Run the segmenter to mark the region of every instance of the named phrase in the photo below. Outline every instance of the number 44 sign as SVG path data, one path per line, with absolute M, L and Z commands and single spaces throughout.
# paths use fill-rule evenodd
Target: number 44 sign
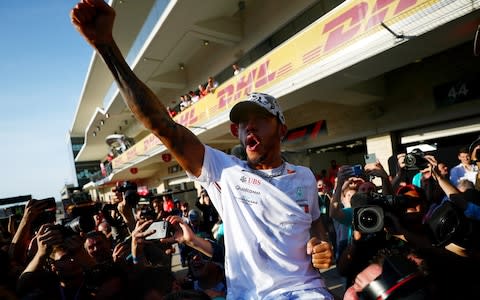
M 471 77 L 455 81 L 450 82 L 434 87 L 434 93 L 435 101 L 438 106 L 445 106 L 467 101 L 474 99 L 478 99 L 480 95 L 480 78 L 477 73 Z

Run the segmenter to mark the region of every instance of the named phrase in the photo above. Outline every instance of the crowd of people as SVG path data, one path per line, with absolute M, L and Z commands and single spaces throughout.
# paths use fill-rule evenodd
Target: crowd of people
M 457 151 L 459 163 L 450 170 L 445 163 L 437 160 L 433 153 L 414 152 L 398 154 L 396 171 L 390 176 L 379 161 L 365 164 L 360 174 L 355 174 L 353 166 L 333 164 L 336 176 L 332 187 L 330 183 L 331 177 L 326 173 L 317 180 L 319 202 L 324 212 L 324 222 L 334 243 L 336 267 L 340 275 L 344 277 L 347 288 L 343 299 L 375 299 L 387 296 L 394 299 L 475 299 L 475 281 L 471 275 L 479 266 L 480 232 L 478 227 L 480 216 L 478 209 L 480 203 L 479 174 L 480 160 L 480 138 Z M 377 185 L 371 181 L 378 177 Z
M 275 97 L 261 93 L 251 93 L 245 101 L 237 102 L 230 112 L 231 130 L 243 146 L 244 158 L 230 155 L 204 144 L 188 129 L 174 122 L 168 110 L 148 87 L 138 79 L 125 61 L 112 36 L 115 12 L 105 1 L 83 0 L 71 11 L 72 24 L 105 61 L 117 83 L 126 103 L 137 119 L 166 145 L 189 177 L 202 186 L 194 209 L 190 209 L 188 203 L 176 200 L 170 191 L 151 197 L 148 204 L 140 204 L 135 184 L 127 182 L 117 185 L 113 203 L 100 205 L 92 201 L 76 203 L 69 213 L 68 222 L 57 222 L 46 201 L 32 200 L 28 202 L 20 222 L 2 229 L 0 259 L 0 296 L 9 299 L 335 299 L 320 273 L 334 264 L 347 283 L 343 299 L 471 299 L 475 297 L 475 272 L 479 266 L 478 221 L 480 217 L 479 173 L 480 139 L 459 153 L 460 164 L 450 170 L 432 155 L 417 153 L 398 153 L 396 173 L 390 176 L 379 161 L 368 163 L 360 168 L 332 161 L 329 172 L 316 178 L 310 168 L 290 163 L 281 154 L 281 143 L 287 132 L 286 120 Z M 175 243 L 179 245 L 182 266 L 188 267 L 188 276 L 182 281 L 171 270 Z
M 174 107 L 167 106 L 167 109 L 171 117 L 175 117 L 176 115 L 197 102 L 209 94 L 214 94 L 219 84 L 220 83 L 214 79 L 216 78 L 209 76 L 206 83 L 198 85 L 198 89 L 194 91 L 190 90 L 189 92 L 185 94 L 180 96 L 179 103 Z M 235 76 L 241 73 L 245 69 L 237 63 L 232 64 L 233 74 Z
M 56 220 L 55 210 L 49 210 L 47 201 L 33 199 L 27 202 L 23 216 L 17 223 L 12 215 L 8 228 L 1 227 L 1 263 L 0 298 L 7 299 L 225 299 L 226 289 L 224 266 L 223 238 L 214 227 L 222 224 L 205 190 L 201 190 L 195 209 L 189 209 L 188 202 L 173 199 L 171 191 L 149 196 L 148 204 L 141 202 L 134 183 L 125 182 L 115 187 L 115 196 L 111 204 L 102 204 L 89 200 L 72 204 L 63 220 Z M 189 269 L 186 277 L 176 278 L 172 270 L 172 256 L 175 251 L 174 243 L 179 245 L 183 265 Z M 165 238 L 149 239 L 156 231 L 149 226 L 164 221 L 169 223 Z
M 194 91 L 190 90 L 189 92 L 185 94 L 180 96 L 179 104 L 174 107 L 167 106 L 167 109 L 171 117 L 175 116 L 200 100 L 209 94 L 214 94 L 216 89 L 219 84 L 212 76 L 209 76 L 206 84 L 199 84 L 198 89 Z

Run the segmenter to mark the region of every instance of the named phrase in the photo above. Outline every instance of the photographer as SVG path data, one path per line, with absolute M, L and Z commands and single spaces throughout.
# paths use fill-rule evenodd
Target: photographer
M 38 299 L 90 299 L 89 295 L 84 284 L 84 272 L 92 267 L 94 263 L 84 250 L 82 246 L 82 238 L 78 235 L 66 236 L 60 226 L 45 224 L 39 227 L 38 233 L 34 240 L 36 251 L 34 256 L 18 279 L 17 290 L 19 296 L 23 298 L 34 297 Z
M 353 232 L 351 241 L 338 260 L 337 266 L 339 273 L 347 278 L 347 286 L 353 283 L 356 275 L 369 264 L 370 259 L 376 255 L 379 250 L 385 248 L 390 249 L 399 247 L 403 245 L 404 241 L 397 236 L 402 234 L 406 231 L 411 230 L 415 231 L 421 226 L 421 222 L 424 212 L 420 208 L 424 207 L 421 203 L 425 202 L 425 197 L 418 188 L 411 186 L 411 188 L 400 190 L 400 194 L 394 196 L 375 193 L 370 194 L 358 193 L 352 197 L 353 219 Z
M 426 288 L 422 292 L 411 287 L 411 292 L 419 291 L 418 297 L 412 299 L 471 299 L 476 293 L 476 282 L 475 277 L 470 275 L 477 271 L 480 265 L 478 247 L 479 227 L 465 217 L 457 203 L 458 199 L 453 198 L 454 202 L 446 201 L 436 206 L 426 214 L 422 211 L 425 204 L 420 189 L 416 187 L 408 186 L 399 191 L 410 197 L 417 193 L 421 197 L 416 201 L 412 201 L 405 209 L 405 214 L 395 209 L 388 209 L 386 206 L 384 231 L 388 240 L 377 239 L 374 244 L 370 240 L 364 240 L 364 233 L 354 231 L 354 241 L 348 247 L 337 266 L 341 270 L 360 273 L 358 278 L 350 283 L 357 283 L 346 292 L 345 299 L 357 299 L 352 290 L 358 292 L 369 282 L 380 274 L 385 275 L 385 269 L 372 266 L 369 258 L 374 248 L 379 249 L 383 247 L 389 250 L 403 248 L 412 249 L 417 261 L 422 261 L 421 267 Z M 436 160 L 431 156 L 426 155 L 425 159 L 429 162 L 432 176 L 450 197 L 455 198 L 459 191 L 440 173 Z M 398 285 L 391 281 L 391 286 L 385 287 L 393 291 Z M 363 295 L 364 299 L 376 299 L 379 294 L 372 298 Z M 357 207 L 356 201 L 352 201 L 352 206 Z M 396 262 L 392 267 L 399 268 Z M 375 283 L 377 293 L 379 284 Z M 360 201 L 360 207 L 366 203 Z M 362 273 L 363 268 L 369 274 Z
M 112 200 L 112 203 L 103 205 L 102 209 L 102 213 L 106 221 L 111 227 L 113 243 L 116 244 L 126 239 L 135 228 L 135 218 L 133 210 L 136 206 L 139 200 L 139 196 L 137 192 L 137 184 L 128 181 L 123 182 L 117 182 L 116 187 L 112 190 L 115 195 Z
M 347 245 L 351 236 L 352 212 L 350 205 L 350 199 L 357 191 L 360 184 L 364 182 L 364 180 L 354 176 L 351 166 L 346 165 L 339 167 L 338 171 L 336 184 L 332 198 L 332 201 L 330 201 L 329 214 L 333 221 L 336 236 L 335 241 L 336 241 L 335 250 L 335 259 L 338 260 L 341 254 Z

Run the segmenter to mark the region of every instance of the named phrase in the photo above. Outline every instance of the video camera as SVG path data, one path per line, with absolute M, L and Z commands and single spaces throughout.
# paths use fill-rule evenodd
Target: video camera
M 384 228 L 385 216 L 384 211 L 390 211 L 396 213 L 403 213 L 408 206 L 412 204 L 412 198 L 401 195 L 396 196 L 390 195 L 385 195 L 373 192 L 369 194 L 363 193 L 357 193 L 352 197 L 351 204 L 353 211 L 353 225 L 354 229 L 362 233 L 374 233 L 382 231 Z

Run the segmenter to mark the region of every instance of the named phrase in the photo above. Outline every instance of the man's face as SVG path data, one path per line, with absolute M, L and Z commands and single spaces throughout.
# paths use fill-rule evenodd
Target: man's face
M 95 236 L 97 237 L 88 237 L 85 241 L 85 248 L 90 256 L 96 260 L 98 262 L 102 262 L 108 260 L 111 256 L 111 254 L 109 246 L 107 240 L 99 236 Z
M 269 163 L 279 155 L 281 139 L 286 132 L 286 127 L 277 121 L 276 117 L 263 110 L 262 110 L 245 113 L 238 125 L 238 135 L 240 142 L 244 145 L 247 155 L 248 161 L 256 165 L 256 164 Z
M 323 180 L 318 180 L 317 183 L 317 188 L 319 192 L 324 192 L 326 188 Z
M 163 205 L 161 201 L 157 200 L 153 200 L 152 203 L 153 210 L 157 213 L 159 213 L 163 207 Z
M 470 155 L 467 153 L 461 153 L 458 155 L 458 159 L 459 159 L 461 163 L 465 165 L 470 164 Z
M 208 194 L 207 193 L 203 193 L 201 196 L 205 204 L 210 204 L 210 198 Z
M 70 255 L 64 250 L 58 250 L 52 254 L 52 267 L 53 271 L 57 274 L 62 282 L 72 282 L 83 279 L 83 270 L 80 264 L 76 261 L 74 257 Z
M 117 191 L 114 192 L 114 197 L 112 198 L 112 202 L 114 203 L 118 203 L 123 201 L 123 192 L 121 192 L 117 190 Z

